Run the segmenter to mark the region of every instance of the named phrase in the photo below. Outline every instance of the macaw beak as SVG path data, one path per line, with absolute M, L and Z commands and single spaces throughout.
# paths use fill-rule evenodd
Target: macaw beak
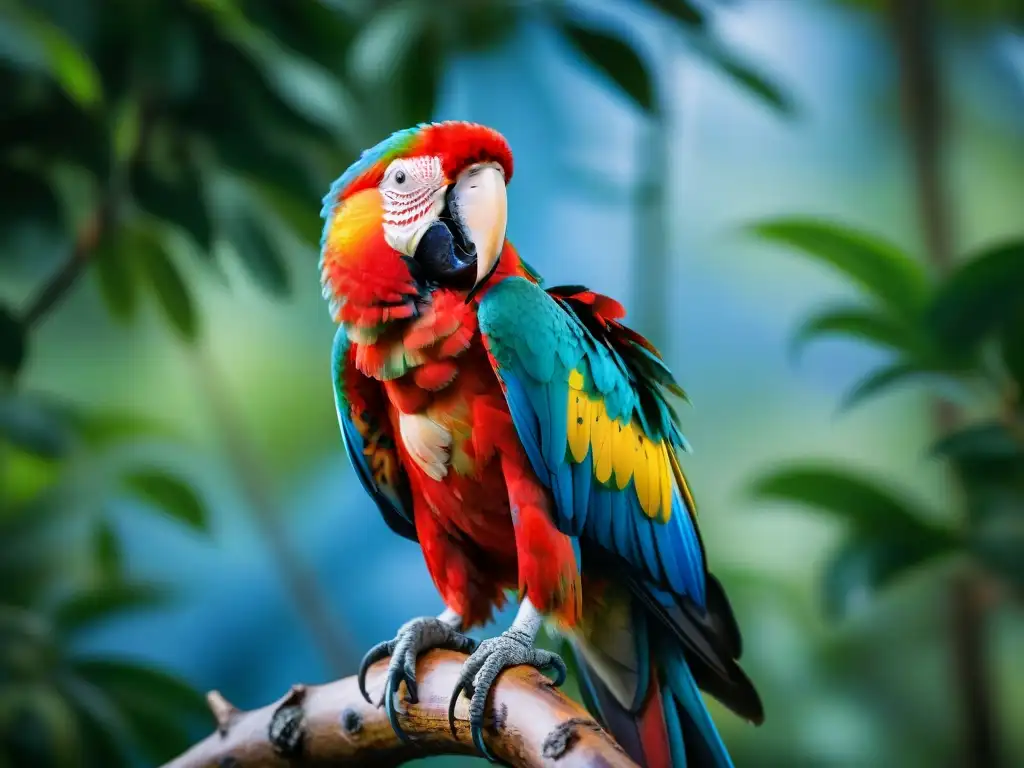
M 504 245 L 507 221 L 507 197 L 504 173 L 498 163 L 481 163 L 469 167 L 460 174 L 450 192 L 449 205 L 453 216 L 460 226 L 469 243 L 475 248 L 476 264 L 475 289 L 492 274 L 497 265 Z

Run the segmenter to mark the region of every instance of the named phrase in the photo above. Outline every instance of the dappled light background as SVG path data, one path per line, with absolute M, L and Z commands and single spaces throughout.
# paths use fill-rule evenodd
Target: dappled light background
M 354 672 L 361 652 L 412 617 L 442 609 L 417 547 L 391 534 L 350 470 L 340 442 L 328 366 L 333 331 L 317 271 L 320 197 L 361 148 L 416 119 L 462 119 L 487 123 L 506 134 L 517 162 L 509 194 L 509 237 L 549 284 L 581 283 L 619 298 L 663 352 L 693 403 L 680 411 L 693 454 L 683 459 L 696 493 L 709 561 L 732 596 L 745 638 L 744 666 L 763 694 L 768 721 L 754 729 L 712 703 L 713 713 L 739 766 L 962 766 L 968 720 L 954 657 L 946 558 L 910 565 L 881 590 L 869 556 L 837 597 L 844 610 L 827 612 L 826 575 L 858 520 L 803 505 L 781 493 L 755 493 L 759 478 L 798 461 L 843 468 L 870 477 L 923 509 L 929 526 L 956 526 L 962 513 L 940 462 L 927 454 L 935 432 L 928 390 L 912 379 L 846 411 L 839 407 L 845 392 L 895 353 L 851 338 L 822 338 L 794 356 L 792 337 L 812 311 L 858 301 L 858 284 L 778 237 L 758 236 L 755 222 L 800 216 L 873 233 L 927 263 L 892 20 L 881 2 L 646 2 L 503 3 L 497 30 L 459 24 L 467 3 L 299 2 L 293 12 L 321 28 L 305 51 L 300 24 L 269 3 L 195 1 L 163 37 L 137 12 L 110 20 L 122 3 L 47 0 L 13 5 L 0 14 L 0 55 L 6 94 L 4 154 L 20 158 L 16 120 L 62 89 L 69 109 L 104 115 L 132 170 L 132 141 L 162 141 L 181 124 L 194 142 L 195 193 L 210 205 L 213 235 L 197 237 L 182 203 L 133 193 L 147 215 L 164 220 L 159 244 L 187 296 L 160 300 L 179 283 L 137 263 L 136 250 L 73 249 L 107 182 L 90 182 L 90 165 L 61 149 L 83 139 L 68 126 L 48 125 L 46 186 L 60 199 L 59 218 L 34 212 L 14 181 L 5 181 L 0 283 L 5 333 L 74 252 L 89 260 L 64 296 L 28 329 L 25 356 L 4 408 L 1 482 L 6 511 L 58 507 L 45 539 L 61 589 L 106 584 L 96 570 L 117 569 L 111 579 L 169 587 L 167 601 L 111 600 L 61 647 L 68 658 L 112 658 L 171 673 L 199 691 L 216 688 L 242 708 L 264 704 L 298 681 L 317 682 Z M 952 15 L 934 20 L 946 107 L 944 166 L 953 253 L 968 255 L 1024 234 L 1024 36 L 1009 18 Z M 1024 764 L 1024 613 L 1009 593 L 1024 583 L 1022 536 L 1016 566 L 985 603 L 984 658 L 1002 765 Z M 37 704 L 0 710 L 0 731 L 12 766 L 26 753 L 60 761 L 83 728 L 78 706 Z M 218 29 L 260 76 L 284 118 L 256 109 L 214 126 L 217 103 L 238 105 L 251 88 L 191 70 L 189 46 L 206 45 L 192 24 Z M 137 426 L 63 450 L 35 450 L 16 435 L 44 428 L 16 398 L 25 395 L 90 413 L 128 414 Z M 137 92 L 107 73 L 103 46 L 130 34 L 135 23 L 143 40 L 163 39 L 163 68 L 142 71 Z M 138 765 L 155 764 L 209 728 L 188 702 L 167 717 L 183 735 L 130 749 Z M 46 589 L 22 601 L 8 585 L 31 577 L 14 559 L 3 568 L 2 601 L 45 616 L 56 599 Z M 637 50 L 643 69 L 602 54 L 601 39 L 573 39 L 557 14 Z M 6 660 L 0 693 L 33 691 L 50 672 Z M 162 115 L 158 100 L 180 86 L 199 106 Z M 726 54 L 765 79 L 750 85 L 721 65 Z M 35 745 L 8 735 L 35 717 Z M 703 25 L 663 9 L 696 8 Z M 337 40 L 318 20 L 337 18 Z M 147 91 L 160 78 L 177 85 Z

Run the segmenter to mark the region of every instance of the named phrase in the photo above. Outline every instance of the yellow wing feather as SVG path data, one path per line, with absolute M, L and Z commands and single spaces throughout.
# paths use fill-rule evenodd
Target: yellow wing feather
M 570 390 L 570 405 L 568 419 L 568 440 L 571 453 L 575 462 L 579 463 L 584 461 L 590 449 L 592 422 L 593 418 L 591 402 L 584 392 Z
M 596 400 L 592 402 L 592 426 L 591 431 L 594 454 L 593 458 L 595 475 L 599 482 L 606 483 L 611 477 L 613 462 L 613 446 L 612 421 L 608 416 L 603 400 Z
M 636 437 L 632 423 L 624 425 L 617 421 L 613 425 L 613 463 L 616 485 L 619 490 L 625 489 L 632 477 L 636 451 Z
M 672 451 L 667 443 L 663 441 L 661 447 L 661 465 L 663 474 L 661 488 L 661 511 L 660 522 L 667 522 L 671 516 L 672 510 L 672 492 L 673 480 L 670 474 L 671 470 L 671 458 L 675 456 L 674 450 Z
M 641 441 L 642 456 L 640 460 L 646 465 L 647 495 L 648 505 L 641 505 L 648 517 L 656 517 L 660 508 L 661 495 L 660 490 L 660 469 L 656 460 L 660 453 L 655 444 L 646 438 Z
M 569 401 L 567 431 L 569 450 L 574 462 L 581 463 L 591 453 L 595 478 L 604 485 L 614 477 L 615 487 L 626 492 L 631 480 L 641 508 L 646 515 L 666 523 L 672 514 L 672 495 L 674 487 L 678 487 L 687 505 L 692 508 L 692 498 L 674 451 L 666 440 L 651 441 L 639 424 L 609 417 L 603 399 L 585 392 L 583 375 L 574 369 L 569 378 Z

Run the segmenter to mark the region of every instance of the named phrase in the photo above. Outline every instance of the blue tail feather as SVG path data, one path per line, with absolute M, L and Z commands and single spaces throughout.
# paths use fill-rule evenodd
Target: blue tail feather
M 658 649 L 657 660 L 662 673 L 663 704 L 669 735 L 673 766 L 677 768 L 684 768 L 696 755 L 700 757 L 692 763 L 701 768 L 734 768 L 733 763 L 712 719 L 683 654 L 682 648 L 663 642 Z

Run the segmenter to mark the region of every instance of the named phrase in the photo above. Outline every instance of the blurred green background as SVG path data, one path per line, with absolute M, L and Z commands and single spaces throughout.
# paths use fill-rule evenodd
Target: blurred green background
M 316 682 L 353 672 L 362 652 L 409 618 L 441 609 L 416 546 L 392 536 L 350 472 L 339 438 L 327 365 L 333 331 L 316 273 L 320 197 L 360 151 L 394 130 L 428 118 L 490 123 L 508 137 L 516 157 L 508 235 L 550 284 L 582 283 L 625 300 L 637 325 L 661 347 L 695 405 L 682 413 L 694 454 L 687 458 L 711 564 L 731 594 L 746 638 L 744 665 L 763 693 L 768 722 L 756 729 L 711 705 L 738 766 L 1024 766 L 1024 416 L 1024 15 L 1016 2 L 697 0 L 2 0 L 0 25 L 0 767 L 158 765 L 211 729 L 200 692 L 216 687 L 243 709 L 271 701 L 295 681 Z

